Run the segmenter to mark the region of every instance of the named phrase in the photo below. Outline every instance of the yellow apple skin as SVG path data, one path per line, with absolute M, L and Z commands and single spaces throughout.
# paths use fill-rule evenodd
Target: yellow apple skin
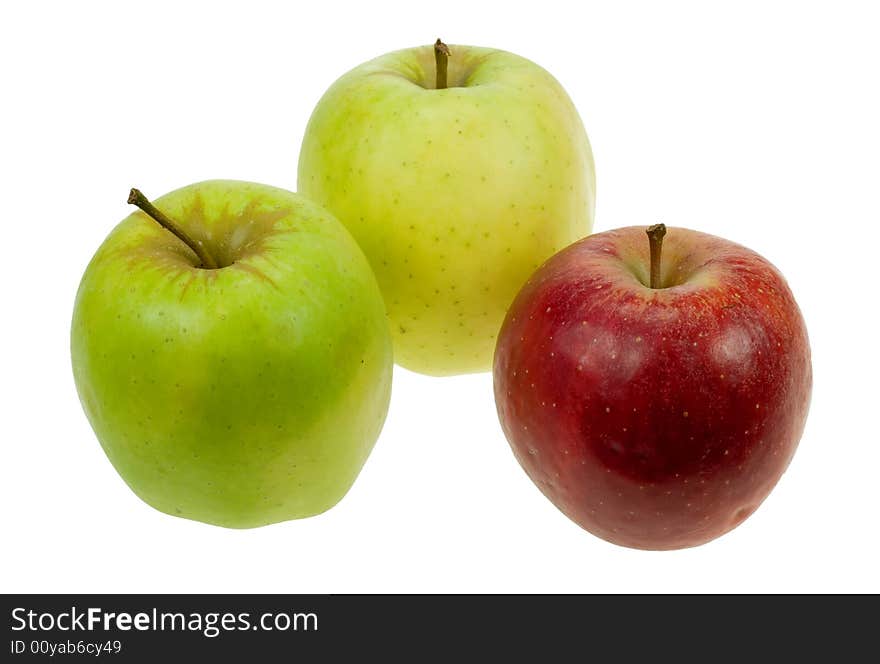
M 591 149 L 581 119 L 563 88 L 546 70 L 523 58 L 501 50 L 451 45 L 448 89 L 435 89 L 434 48 L 427 46 L 389 53 L 357 67 L 337 80 L 321 99 L 309 121 L 299 159 L 298 190 L 331 211 L 351 231 L 371 263 L 386 302 L 393 337 L 395 362 L 406 368 L 431 375 L 449 375 L 489 370 L 497 334 L 509 305 L 528 276 L 553 253 L 591 232 L 595 197 L 595 175 Z

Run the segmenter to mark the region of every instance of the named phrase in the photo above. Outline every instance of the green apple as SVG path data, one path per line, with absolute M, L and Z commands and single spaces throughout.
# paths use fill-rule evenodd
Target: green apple
M 366 259 L 353 238 L 331 214 L 297 194 L 263 185 L 231 181 L 208 181 L 179 189 L 150 203 L 134 189 L 130 201 L 141 207 L 113 230 L 88 265 L 76 296 L 71 333 L 72 363 L 77 390 L 88 419 L 112 464 L 138 497 L 165 513 L 229 527 L 252 527 L 317 514 L 333 506 L 351 486 L 375 443 L 387 413 L 392 377 L 392 347 L 382 296 Z
M 543 68 L 507 51 L 451 45 L 448 62 L 439 44 L 390 53 L 359 66 L 337 80 L 319 102 L 308 123 L 299 159 L 298 190 L 330 210 L 348 227 L 370 260 L 386 301 L 394 342 L 395 362 L 407 368 L 435 376 L 489 370 L 497 334 L 510 302 L 531 273 L 548 257 L 591 231 L 595 193 L 594 165 L 590 146 L 578 113 L 560 84 Z

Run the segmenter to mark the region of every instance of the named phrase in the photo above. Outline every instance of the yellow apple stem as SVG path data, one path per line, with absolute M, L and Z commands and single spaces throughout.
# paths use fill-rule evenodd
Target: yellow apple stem
M 217 263 L 206 249 L 201 241 L 195 241 L 173 221 L 151 203 L 142 192 L 132 187 L 127 202 L 138 207 L 164 228 L 172 233 L 189 247 L 196 254 L 200 261 L 200 267 L 207 269 L 215 269 L 219 267 Z
M 434 45 L 434 50 L 436 66 L 436 89 L 443 89 L 447 88 L 447 75 L 448 59 L 451 53 L 447 45 L 438 38 Z
M 655 289 L 661 288 L 661 254 L 663 238 L 666 233 L 666 225 L 661 223 L 650 226 L 646 230 L 649 239 L 650 253 L 650 288 Z

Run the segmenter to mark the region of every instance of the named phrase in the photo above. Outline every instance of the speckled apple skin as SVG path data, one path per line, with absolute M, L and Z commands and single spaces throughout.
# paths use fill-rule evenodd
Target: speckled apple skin
M 389 404 L 392 374 L 392 349 L 382 297 L 365 257 L 344 227 L 325 210 L 297 194 L 259 184 L 221 180 L 193 184 L 156 199 L 153 203 L 227 267 L 213 270 L 200 269 L 194 252 L 141 211 L 134 211 L 113 230 L 88 265 L 76 295 L 71 331 L 71 352 L 74 377 L 82 406 L 109 460 L 133 491 L 147 503 L 168 514 L 228 527 L 245 528 L 314 515 L 332 507 L 348 491 L 372 449 L 382 427 Z
M 643 226 L 600 233 L 570 246 L 545 263 L 519 293 L 505 321 L 494 360 L 495 397 L 502 427 L 519 462 L 536 485 L 560 510 L 585 529 L 615 544 L 644 549 L 673 549 L 700 545 L 735 528 L 762 503 L 790 463 L 804 428 L 810 398 L 812 378 L 809 343 L 802 315 L 782 275 L 766 260 L 749 249 L 719 238 L 680 228 L 669 228 L 663 248 L 663 289 L 648 289 L 649 246 Z
M 434 54 L 431 46 L 393 52 L 361 65 L 336 81 L 317 105 L 306 129 L 299 160 L 298 190 L 333 212 L 355 236 L 371 263 L 383 293 L 391 325 L 396 363 L 409 369 L 437 376 L 490 370 L 497 334 L 508 306 L 529 275 L 554 252 L 591 232 L 595 195 L 595 177 L 591 149 L 579 115 L 561 85 L 541 67 L 512 53 L 492 49 L 451 45 L 448 89 L 434 90 Z

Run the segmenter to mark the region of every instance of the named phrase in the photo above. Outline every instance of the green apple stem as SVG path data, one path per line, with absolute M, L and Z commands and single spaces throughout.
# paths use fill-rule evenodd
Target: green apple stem
M 434 50 L 436 66 L 436 89 L 443 89 L 447 88 L 447 77 L 448 59 L 451 53 L 447 45 L 438 38 L 434 45 Z
M 650 288 L 655 289 L 661 288 L 661 254 L 663 238 L 666 233 L 666 225 L 661 223 L 650 226 L 646 230 L 649 239 L 650 253 Z
M 201 241 L 195 241 L 173 221 L 150 202 L 145 195 L 136 188 L 132 188 L 128 198 L 128 203 L 138 207 L 164 228 L 172 233 L 189 247 L 200 260 L 200 267 L 207 269 L 218 269 L 218 264 L 206 249 Z

